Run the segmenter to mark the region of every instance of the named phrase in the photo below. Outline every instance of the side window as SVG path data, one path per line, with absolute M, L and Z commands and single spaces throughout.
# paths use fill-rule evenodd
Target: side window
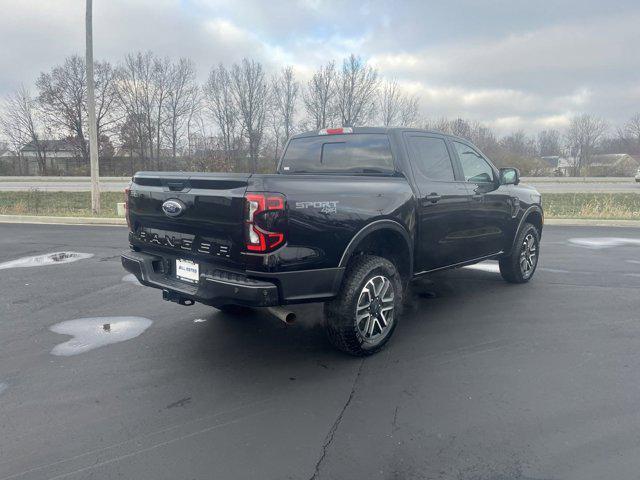
M 472 148 L 464 144 L 454 141 L 453 143 L 459 158 L 465 180 L 469 182 L 494 182 L 494 172 L 490 165 Z
M 407 137 L 412 163 L 413 170 L 419 182 L 420 177 L 425 180 L 450 181 L 454 181 L 454 173 L 450 157 L 444 140 L 440 138 L 413 135 Z

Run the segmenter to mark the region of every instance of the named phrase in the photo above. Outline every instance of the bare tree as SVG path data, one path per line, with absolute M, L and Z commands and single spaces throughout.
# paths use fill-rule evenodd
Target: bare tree
M 499 143 L 497 138 L 492 129 L 478 121 L 471 121 L 461 118 L 450 120 L 444 117 L 434 121 L 426 122 L 425 129 L 431 129 L 445 133 L 459 136 L 470 140 L 486 154 L 493 158 L 503 154 L 504 150 Z
M 273 91 L 274 86 L 272 85 L 271 103 L 266 116 L 266 121 L 271 135 L 266 135 L 265 144 L 265 150 L 270 157 L 275 161 L 279 158 L 280 150 L 286 141 L 286 136 L 284 133 L 284 127 L 282 115 L 276 105 L 276 100 Z
M 284 140 L 285 136 L 283 132 L 284 130 L 281 117 L 275 107 L 269 109 L 266 120 L 271 134 L 265 136 L 265 146 L 264 150 L 268 157 L 276 163 L 281 153 L 281 149 L 284 144 Z
M 624 132 L 625 136 L 630 137 L 636 142 L 636 147 L 637 151 L 640 151 L 640 112 L 631 118 L 624 126 Z
M 299 84 L 296 80 L 293 68 L 289 66 L 283 69 L 279 75 L 274 77 L 272 83 L 272 95 L 274 111 L 282 127 L 282 136 L 285 137 L 277 140 L 282 144 L 290 137 L 293 132 L 294 118 L 299 89 Z
M 139 149 L 140 156 L 144 158 L 156 158 L 156 167 L 160 169 L 160 149 L 161 143 L 160 132 L 165 120 L 163 108 L 167 93 L 168 73 L 168 62 L 156 59 L 152 52 L 148 51 L 127 55 L 122 65 L 118 68 L 117 83 L 117 91 L 120 103 L 126 117 L 131 124 L 130 128 L 134 130 L 138 138 L 137 144 Z
M 500 144 L 502 147 L 513 155 L 524 158 L 533 158 L 536 154 L 536 148 L 535 141 L 531 138 L 522 130 L 518 130 L 518 131 L 511 133 L 500 140 Z
M 420 115 L 419 111 L 420 107 L 420 103 L 419 98 L 415 95 L 411 95 L 405 94 L 401 104 L 400 115 L 400 125 L 407 127 L 417 127 L 420 122 Z
M 378 108 L 381 124 L 387 127 L 392 126 L 399 126 L 410 127 L 414 126 L 418 123 L 419 113 L 419 99 L 415 96 L 411 96 L 403 92 L 396 80 L 383 82 L 379 95 Z
M 26 87 L 22 86 L 18 90 L 6 97 L 3 106 L 3 114 L 0 118 L 0 127 L 3 133 L 9 140 L 20 156 L 21 148 L 28 144 L 31 146 L 35 153 L 40 175 L 46 175 L 47 171 L 47 145 L 41 135 L 42 127 L 39 123 L 38 107 L 37 103 L 32 97 L 29 91 Z
M 590 162 L 592 154 L 602 139 L 608 128 L 607 122 L 603 119 L 587 114 L 583 114 L 572 117 L 566 133 L 566 138 L 569 146 L 575 159 L 575 163 L 573 171 L 573 175 L 580 175 L 584 166 L 588 166 Z
M 72 137 L 75 146 L 86 163 L 89 159 L 89 148 L 86 133 L 87 124 L 86 115 L 86 88 L 85 65 L 84 59 L 76 55 L 67 58 L 63 65 L 54 67 L 50 73 L 41 73 L 36 82 L 36 86 L 39 92 L 38 99 L 47 122 L 52 128 Z
M 194 108 L 194 103 L 199 102 L 199 92 L 195 78 L 196 76 L 194 64 L 191 60 L 184 58 L 180 58 L 175 64 L 171 65 L 169 72 L 168 90 L 164 107 L 166 114 L 165 131 L 168 138 L 173 158 L 176 158 L 177 150 L 184 137 L 186 124 L 188 122 L 189 116 L 193 114 Z
M 492 129 L 477 121 L 471 123 L 471 129 L 470 138 L 472 142 L 486 154 L 490 156 L 494 156 L 498 153 L 500 146 L 496 136 Z
M 170 80 L 172 66 L 168 57 L 162 59 L 155 58 L 153 65 L 153 85 L 155 96 L 155 113 L 153 127 L 156 137 L 156 159 L 158 168 L 161 168 L 161 133 L 167 120 L 164 109 L 169 93 L 171 78 Z
M 89 157 L 89 143 L 86 135 L 88 130 L 87 95 L 84 57 L 72 56 L 67 58 L 63 64 L 55 67 L 49 72 L 40 74 L 36 82 L 36 86 L 38 90 L 38 101 L 41 107 L 44 117 L 51 128 L 59 133 L 71 136 L 80 156 L 87 162 Z M 108 62 L 95 62 L 96 112 L 97 135 L 99 139 L 115 129 L 118 118 L 115 106 L 117 98 L 115 87 L 115 71 Z
M 390 80 L 392 81 L 387 81 L 382 84 L 379 99 L 379 106 L 378 108 L 382 125 L 386 127 L 396 125 L 400 114 L 402 95 L 400 88 L 396 80 Z
M 237 103 L 244 134 L 247 140 L 249 148 L 249 155 L 251 162 L 251 169 L 254 174 L 257 170 L 259 154 L 264 131 L 264 126 L 269 94 L 262 65 L 258 62 L 244 58 L 240 64 L 234 64 L 231 71 L 232 83 L 232 90 Z
M 446 117 L 442 117 L 435 120 L 429 120 L 424 123 L 424 128 L 428 130 L 434 130 L 439 132 L 451 134 L 450 122 Z
M 472 136 L 472 127 L 470 123 L 465 119 L 461 118 L 457 118 L 449 122 L 449 130 L 451 134 L 470 140 Z
M 376 93 L 378 85 L 378 74 L 376 70 L 366 64 L 361 58 L 352 54 L 343 61 L 342 69 L 337 79 L 336 107 L 339 113 L 342 125 L 347 127 L 363 125 L 373 119 L 376 107 Z
M 118 99 L 116 85 L 116 72 L 110 62 L 95 62 L 95 69 L 96 113 L 97 130 L 98 140 L 102 136 L 117 131 L 118 125 L 122 118 L 118 111 Z
M 0 133 L 1 145 L 5 144 L 6 148 L 18 158 L 18 162 L 17 169 L 19 174 L 23 174 L 22 149 L 29 140 L 29 138 L 14 120 L 12 112 L 15 108 L 10 106 L 12 98 L 16 93 L 5 96 L 0 103 Z
M 334 62 L 331 62 L 326 65 L 321 67 L 317 70 L 309 81 L 303 94 L 303 101 L 307 115 L 310 117 L 310 121 L 312 128 L 317 129 L 327 128 L 334 117 L 333 107 L 334 103 L 336 80 L 337 75 Z
M 189 111 L 186 117 L 186 123 L 187 151 L 188 157 L 192 156 L 194 150 L 192 140 L 193 133 L 197 131 L 203 132 L 205 131 L 202 113 L 203 103 L 203 96 L 202 91 L 198 88 L 195 99 L 191 104 Z
M 213 120 L 220 132 L 222 146 L 225 154 L 225 159 L 229 164 L 233 160 L 234 152 L 237 146 L 237 141 L 240 128 L 240 117 L 239 110 L 234 93 L 233 83 L 229 72 L 221 63 L 219 66 L 212 69 L 204 88 L 204 104 L 206 111 Z
M 555 156 L 560 155 L 561 149 L 561 139 L 560 132 L 554 129 L 549 129 L 538 132 L 537 143 L 538 156 Z

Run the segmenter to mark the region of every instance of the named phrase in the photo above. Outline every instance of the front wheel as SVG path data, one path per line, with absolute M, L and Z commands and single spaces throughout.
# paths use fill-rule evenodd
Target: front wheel
M 353 261 L 346 273 L 340 293 L 335 299 L 325 304 L 326 328 L 329 339 L 338 349 L 355 356 L 367 356 L 379 351 L 388 341 L 396 328 L 401 311 L 403 296 L 403 290 L 400 276 L 394 264 L 382 257 L 363 255 Z
M 500 272 L 504 280 L 511 283 L 526 283 L 532 278 L 537 266 L 539 257 L 539 243 L 540 235 L 538 230 L 533 224 L 525 223 L 519 233 L 511 253 L 507 256 L 501 258 L 499 262 Z

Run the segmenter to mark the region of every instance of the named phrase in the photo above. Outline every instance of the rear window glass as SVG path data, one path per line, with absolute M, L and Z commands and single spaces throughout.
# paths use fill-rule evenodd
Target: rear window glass
M 391 173 L 395 170 L 389 140 L 386 134 L 346 134 L 344 135 L 333 135 L 298 138 L 291 140 L 282 160 L 281 171 L 286 173 Z

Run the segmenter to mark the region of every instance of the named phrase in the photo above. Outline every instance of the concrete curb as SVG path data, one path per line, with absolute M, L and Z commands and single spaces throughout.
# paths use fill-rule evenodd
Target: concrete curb
M 588 226 L 611 227 L 631 227 L 640 228 L 640 220 L 610 220 L 588 219 L 576 219 L 554 218 L 545 218 L 544 223 L 545 225 L 578 226 Z
M 36 224 L 80 225 L 111 226 L 127 226 L 125 218 L 111 218 L 89 217 L 68 217 L 46 216 L 20 215 L 0 215 L 0 223 Z

